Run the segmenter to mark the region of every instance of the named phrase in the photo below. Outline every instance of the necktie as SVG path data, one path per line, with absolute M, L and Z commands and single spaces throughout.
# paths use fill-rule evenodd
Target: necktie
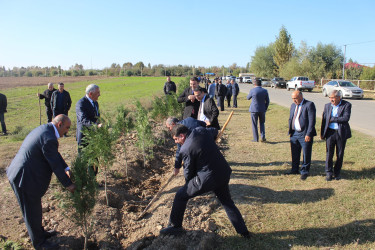
M 295 130 L 295 121 L 298 111 L 299 106 L 297 105 L 295 110 L 292 122 L 292 129 Z
M 96 116 L 100 115 L 99 114 L 98 109 L 98 104 L 95 100 L 93 103 L 94 105 Z

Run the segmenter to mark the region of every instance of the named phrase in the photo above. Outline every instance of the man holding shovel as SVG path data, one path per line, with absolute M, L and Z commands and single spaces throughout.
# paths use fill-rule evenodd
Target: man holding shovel
M 184 168 L 185 185 L 177 191 L 173 204 L 168 227 L 161 230 L 159 234 L 168 235 L 177 235 L 184 232 L 182 225 L 183 218 L 187 203 L 189 199 L 203 194 L 208 192 L 213 191 L 223 206 L 232 224 L 238 233 L 244 237 L 249 238 L 250 234 L 247 228 L 240 212 L 231 198 L 228 184 L 230 179 L 231 169 L 215 142 L 215 138 L 219 132 L 214 128 L 207 128 L 199 127 L 191 131 L 185 126 L 178 124 L 172 128 L 172 135 L 175 142 L 181 144 L 180 156 L 182 156 Z M 175 176 L 179 173 L 175 170 Z

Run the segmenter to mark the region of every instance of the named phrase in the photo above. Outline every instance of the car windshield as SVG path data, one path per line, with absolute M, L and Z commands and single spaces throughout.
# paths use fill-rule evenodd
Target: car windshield
M 351 82 L 347 81 L 343 82 L 339 82 L 340 86 L 343 87 L 356 87 L 356 85 Z
M 281 78 L 275 78 L 275 81 L 283 81 L 285 79 Z

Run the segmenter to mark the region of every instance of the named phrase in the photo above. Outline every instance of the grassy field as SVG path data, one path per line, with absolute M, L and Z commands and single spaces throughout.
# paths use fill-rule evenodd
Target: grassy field
M 375 199 L 374 194 L 375 184 L 374 180 L 375 174 L 375 140 L 363 134 L 353 131 L 353 138 L 349 139 L 346 147 L 342 174 L 343 180 L 326 182 L 324 170 L 325 158 L 325 142 L 316 137 L 313 147 L 312 162 L 309 176 L 306 181 L 301 181 L 299 176 L 287 176 L 282 174 L 291 168 L 291 158 L 289 138 L 287 134 L 288 126 L 289 109 L 271 104 L 266 116 L 266 133 L 267 143 L 257 143 L 251 142 L 252 136 L 250 115 L 247 110 L 250 103 L 243 94 L 239 101 L 239 105 L 226 132 L 228 136 L 224 146 L 225 155 L 233 170 L 230 188 L 235 201 L 243 215 L 250 230 L 256 236 L 250 241 L 239 241 L 223 210 L 213 215 L 218 224 L 224 226 L 219 233 L 224 239 L 223 249 L 303 249 L 307 248 L 352 249 L 375 249 Z M 320 134 L 321 119 L 317 119 L 316 130 Z M 226 117 L 225 113 L 221 117 L 221 124 Z
M 241 94 L 239 98 L 239 106 L 228 126 L 221 146 L 226 158 L 233 170 L 230 188 L 234 200 L 244 217 L 249 229 L 255 236 L 250 240 L 239 238 L 228 220 L 222 207 L 212 215 L 219 227 L 220 249 L 375 249 L 375 198 L 374 194 L 375 184 L 375 138 L 353 131 L 353 137 L 347 142 L 342 173 L 343 180 L 326 182 L 324 170 L 325 156 L 325 142 L 315 137 L 310 174 L 306 181 L 301 181 L 299 176 L 284 176 L 284 172 L 290 169 L 291 157 L 288 130 L 289 109 L 271 104 L 266 116 L 266 143 L 251 143 L 251 124 L 248 109 L 250 102 L 245 99 L 245 95 Z M 97 82 L 101 89 L 100 105 L 102 111 L 110 111 L 119 104 L 132 104 L 133 99 L 142 98 L 148 101 L 153 94 L 161 94 L 165 78 L 117 78 Z M 10 132 L 18 125 L 33 127 L 39 126 L 39 117 L 38 100 L 35 96 L 37 87 L 8 90 L 5 92 L 10 103 L 6 119 Z M 66 84 L 66 88 L 71 94 L 73 102 L 71 116 L 75 120 L 74 104 L 83 96 L 87 82 Z M 0 159 L 6 154 L 14 154 L 18 149 L 20 141 L 14 142 L 1 136 L 0 149 Z M 222 125 L 231 110 L 220 112 L 219 120 Z M 317 119 L 316 130 L 320 133 L 321 120 Z M 46 120 L 43 108 L 42 113 L 42 121 Z M 176 83 L 181 80 L 173 78 Z
M 88 84 L 93 83 L 99 85 L 101 92 L 99 99 L 100 110 L 107 113 L 115 110 L 117 106 L 121 104 L 128 105 L 132 105 L 133 100 L 139 99 L 150 102 L 152 95 L 160 95 L 163 91 L 165 77 L 121 77 L 123 78 L 110 78 L 87 82 L 65 83 L 65 89 L 71 94 L 72 106 L 69 112 L 69 116 L 72 120 L 74 125 L 76 119 L 75 108 L 77 101 L 85 95 L 85 89 Z M 26 132 L 39 125 L 39 103 L 36 95 L 38 91 L 41 93 L 46 89 L 39 87 L 20 87 L 1 91 L 7 96 L 8 102 L 8 112 L 5 114 L 5 118 L 8 131 L 12 133 L 22 128 L 16 126 L 22 126 Z M 45 112 L 44 99 L 39 102 L 41 103 L 42 123 L 47 121 Z M 0 144 L 13 139 L 11 136 L 7 138 L 2 136 Z M 173 79 L 177 85 L 181 78 L 174 77 Z

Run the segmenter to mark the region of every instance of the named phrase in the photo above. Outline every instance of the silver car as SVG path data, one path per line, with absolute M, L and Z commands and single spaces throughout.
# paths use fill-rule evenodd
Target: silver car
M 323 94 L 326 98 L 333 90 L 337 90 L 342 93 L 341 94 L 342 98 L 355 98 L 362 99 L 363 97 L 363 90 L 351 82 L 350 81 L 342 80 L 334 80 L 329 82 L 323 86 L 322 91 Z
M 261 86 L 264 87 L 271 87 L 271 80 L 270 79 L 262 78 L 261 79 Z

